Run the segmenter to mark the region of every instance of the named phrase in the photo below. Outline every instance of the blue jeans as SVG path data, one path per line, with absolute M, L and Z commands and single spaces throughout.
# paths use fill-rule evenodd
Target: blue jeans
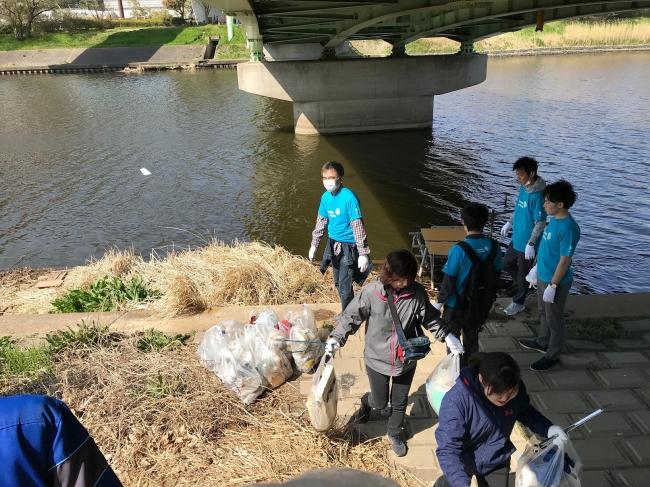
M 343 252 L 338 256 L 332 255 L 331 259 L 333 270 L 334 283 L 340 298 L 342 306 L 342 310 L 344 310 L 352 300 L 354 296 L 353 291 L 353 278 L 357 263 L 344 253 Z

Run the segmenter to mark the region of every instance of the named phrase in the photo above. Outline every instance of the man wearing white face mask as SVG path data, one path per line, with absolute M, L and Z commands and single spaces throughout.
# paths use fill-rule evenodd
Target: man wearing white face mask
M 368 246 L 359 202 L 355 194 L 349 189 L 343 187 L 342 182 L 344 174 L 344 167 L 334 160 L 325 164 L 322 169 L 322 180 L 326 191 L 322 196 L 318 212 L 316 226 L 312 234 L 311 247 L 309 251 L 309 259 L 313 260 L 318 246 L 327 228 L 329 237 L 321 266 L 321 272 L 325 273 L 330 264 L 333 268 L 334 282 L 340 297 L 343 311 L 353 299 L 353 282 L 362 285 L 372 269 L 373 265 L 369 258 L 370 250 Z

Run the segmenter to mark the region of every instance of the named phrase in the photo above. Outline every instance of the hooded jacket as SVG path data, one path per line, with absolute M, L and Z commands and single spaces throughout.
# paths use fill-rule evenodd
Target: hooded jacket
M 417 362 L 401 363 L 397 357 L 398 340 L 389 305 L 387 300 L 395 296 L 388 297 L 385 288 L 378 279 L 363 287 L 343 312 L 332 319 L 339 325 L 329 334 L 343 347 L 349 335 L 355 333 L 365 320 L 365 338 L 364 359 L 367 366 L 384 375 L 399 376 L 415 367 Z M 437 341 L 444 341 L 449 332 L 447 324 L 440 319 L 440 312 L 431 303 L 424 287 L 419 282 L 415 282 L 394 298 L 394 303 L 407 339 L 416 336 L 416 320 L 424 328 L 428 329 Z
M 486 475 L 500 465 L 508 461 L 516 449 L 509 438 L 517 420 L 540 436 L 545 438 L 552 423 L 531 405 L 524 383 L 520 380 L 518 394 L 503 406 L 499 407 L 490 402 L 483 392 L 477 376 L 468 366 L 461 370 L 454 386 L 444 396 L 441 405 L 438 427 L 435 433 L 438 446 L 436 454 L 444 474 L 452 487 L 470 487 L 471 475 Z

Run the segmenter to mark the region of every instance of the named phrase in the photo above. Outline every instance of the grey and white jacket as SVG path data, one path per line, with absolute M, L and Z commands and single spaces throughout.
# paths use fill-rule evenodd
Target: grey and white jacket
M 419 283 L 415 282 L 408 288 L 395 297 L 388 296 L 382 283 L 377 279 L 363 287 L 343 312 L 332 319 L 338 324 L 329 336 L 335 338 L 340 345 L 344 346 L 349 335 L 356 333 L 362 323 L 366 322 L 364 357 L 366 366 L 384 375 L 399 376 L 415 367 L 418 362 L 402 363 L 397 357 L 398 340 L 389 305 L 387 300 L 393 298 L 406 338 L 416 337 L 416 320 L 424 328 L 429 330 L 436 340 L 443 342 L 450 330 L 447 323 L 442 320 L 439 311 L 432 305 L 424 287 Z

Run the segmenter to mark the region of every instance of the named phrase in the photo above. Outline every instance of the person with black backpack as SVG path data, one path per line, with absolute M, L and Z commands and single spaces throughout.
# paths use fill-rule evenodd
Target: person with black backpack
M 501 252 L 498 242 L 482 234 L 489 217 L 489 210 L 484 204 L 472 202 L 461 211 L 461 219 L 467 236 L 465 240 L 455 245 L 450 249 L 447 262 L 443 269 L 443 281 L 434 306 L 439 309 L 444 305 L 442 318 L 450 324 L 451 333 L 462 340 L 465 352 L 461 359 L 461 367 L 467 365 L 468 358 L 479 349 L 478 335 L 487 319 L 496 298 L 497 285 L 503 265 Z

